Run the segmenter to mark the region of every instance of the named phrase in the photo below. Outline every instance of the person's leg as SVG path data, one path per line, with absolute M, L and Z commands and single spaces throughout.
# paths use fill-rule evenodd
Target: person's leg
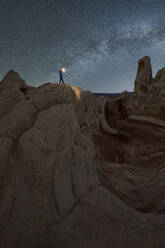
M 62 82 L 64 85 L 64 81 L 62 77 Z

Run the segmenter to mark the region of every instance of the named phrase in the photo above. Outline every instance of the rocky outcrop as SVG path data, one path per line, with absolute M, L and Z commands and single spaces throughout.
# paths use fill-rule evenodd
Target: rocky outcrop
M 152 83 L 152 71 L 150 57 L 147 56 L 139 60 L 138 64 L 138 68 L 135 83 L 134 90 L 135 96 L 143 96 L 148 90 L 149 85 Z
M 0 94 L 1 98 L 0 107 L 1 111 L 0 132 L 0 141 L 1 145 L 0 154 L 0 176 L 1 180 L 0 185 L 0 247 L 42 247 L 48 247 L 51 241 L 48 236 L 55 235 L 55 226 L 69 215 L 76 206 L 82 197 L 86 195 L 100 184 L 94 169 L 94 162 L 95 151 L 94 146 L 90 138 L 84 134 L 92 123 L 97 117 L 98 105 L 94 96 L 89 92 L 84 92 L 80 89 L 68 85 L 46 84 L 39 88 L 26 87 L 26 93 L 21 91 L 26 85 L 20 78 L 17 73 L 10 71 L 2 81 L 0 85 Z M 52 229 L 49 234 L 49 229 Z
M 67 84 L 63 85 L 47 83 L 39 87 L 29 87 L 16 72 L 10 71 L 0 83 L 0 247 L 4 248 L 33 247 L 81 248 L 106 247 L 119 248 L 123 247 L 132 248 L 138 247 L 145 248 L 153 248 L 164 247 L 165 237 L 165 217 L 164 213 L 165 205 L 164 195 L 165 187 L 165 169 L 164 165 L 165 157 L 165 131 L 164 120 L 158 107 L 161 103 L 157 101 L 157 107 L 154 113 L 148 110 L 149 104 L 153 104 L 153 100 L 143 102 L 140 98 L 145 99 L 146 95 L 151 94 L 154 86 L 163 92 L 164 69 L 160 71 L 153 80 L 151 71 L 150 60 L 147 56 L 139 64 L 138 74 L 136 79 L 135 92 L 133 96 L 125 92 L 119 98 L 96 97 L 90 92 Z M 164 111 L 163 104 L 160 111 Z M 161 94 L 162 100 L 165 95 Z
M 144 111 L 147 114 L 151 113 L 151 115 L 158 113 L 159 113 L 164 109 L 165 105 L 165 68 L 161 69 L 156 75 L 155 78 L 152 78 L 152 71 L 150 59 L 151 58 L 147 57 L 147 56 L 139 60 L 139 64 L 136 78 L 135 82 L 134 93 L 134 103 L 137 109 L 136 110 Z

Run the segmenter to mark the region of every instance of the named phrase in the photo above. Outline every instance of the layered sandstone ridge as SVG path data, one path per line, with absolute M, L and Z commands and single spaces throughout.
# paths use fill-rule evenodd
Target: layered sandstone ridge
M 70 85 L 61 85 L 53 83 L 47 83 L 39 87 L 31 87 L 13 70 L 9 71 L 0 84 L 0 247 L 5 248 L 31 247 L 84 248 L 89 247 L 140 248 L 151 248 L 164 247 L 165 237 L 165 201 L 164 197 L 165 189 L 165 131 L 163 114 L 165 97 L 163 81 L 165 77 L 162 69 L 153 80 L 149 56 L 140 60 L 135 85 L 135 91 L 133 95 L 128 95 L 124 93 L 118 99 L 110 99 L 106 97 L 95 98 L 92 93 Z M 149 107 L 151 103 L 153 112 Z

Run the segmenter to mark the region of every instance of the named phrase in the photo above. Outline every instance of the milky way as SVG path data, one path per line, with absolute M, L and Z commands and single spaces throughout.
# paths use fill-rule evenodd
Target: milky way
M 132 1 L 116 0 L 98 0 L 94 1 L 90 0 L 49 0 L 45 1 L 41 0 L 2 0 L 0 11 L 0 56 L 1 62 L 0 77 L 2 78 L 8 70 L 12 68 L 19 72 L 26 82 L 32 85 L 39 85 L 45 82 L 58 82 L 58 71 L 62 66 L 67 68 L 64 78 L 67 83 L 97 92 L 120 92 L 124 90 L 132 91 L 137 68 L 137 63 L 139 58 L 147 55 L 151 57 L 154 75 L 158 69 L 165 67 L 165 1 L 157 0 L 136 0 Z

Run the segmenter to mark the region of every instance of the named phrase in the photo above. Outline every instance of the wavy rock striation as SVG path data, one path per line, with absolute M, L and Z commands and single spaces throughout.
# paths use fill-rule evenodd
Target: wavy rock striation
M 90 92 L 67 84 L 63 85 L 47 83 L 39 87 L 31 87 L 26 84 L 17 73 L 11 69 L 0 83 L 0 247 L 4 248 L 33 247 L 81 248 L 106 247 L 119 248 L 124 247 L 129 248 L 153 248 L 164 247 L 165 237 L 165 141 L 164 108 L 165 74 L 163 68 L 153 80 L 151 66 L 149 57 L 144 57 L 139 62 L 139 66 L 135 83 L 135 90 L 133 95 L 124 93 L 119 98 L 96 97 Z

